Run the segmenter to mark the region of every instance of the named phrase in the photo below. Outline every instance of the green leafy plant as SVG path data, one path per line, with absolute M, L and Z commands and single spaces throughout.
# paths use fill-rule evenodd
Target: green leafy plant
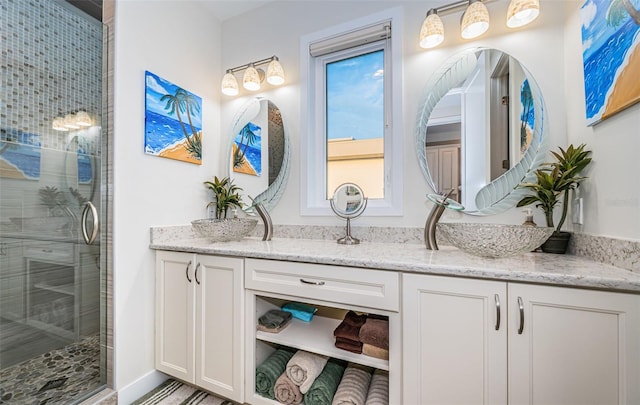
M 66 215 L 66 211 L 69 202 L 63 192 L 57 189 L 57 187 L 51 186 L 46 186 L 38 189 L 38 195 L 42 204 L 47 207 L 49 216 Z
M 227 218 L 228 209 L 234 207 L 242 208 L 243 204 L 241 197 L 238 192 L 242 190 L 241 188 L 233 184 L 233 182 L 228 176 L 221 179 L 214 175 L 214 181 L 205 181 L 204 183 L 214 194 L 215 200 L 210 203 L 216 206 L 216 219 L 222 219 Z
M 586 177 L 580 176 L 581 172 L 589 165 L 592 160 L 589 156 L 592 151 L 584 150 L 587 145 L 583 144 L 577 147 L 571 145 L 565 150 L 560 147 L 558 152 L 552 152 L 557 162 L 545 163 L 535 172 L 537 183 L 522 183 L 517 186 L 521 188 L 528 188 L 533 193 L 524 197 L 517 203 L 518 208 L 532 204 L 541 209 L 545 214 L 546 223 L 548 227 L 555 227 L 555 232 L 560 232 L 567 215 L 569 199 L 568 191 L 576 189 Z M 562 201 L 562 214 L 557 226 L 554 226 L 553 212 L 555 208 Z

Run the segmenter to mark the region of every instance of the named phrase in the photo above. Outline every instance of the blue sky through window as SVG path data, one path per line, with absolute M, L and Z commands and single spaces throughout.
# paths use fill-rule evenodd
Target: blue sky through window
M 327 139 L 347 138 L 362 139 L 382 138 L 384 131 L 384 50 L 377 51 L 326 64 L 327 108 Z

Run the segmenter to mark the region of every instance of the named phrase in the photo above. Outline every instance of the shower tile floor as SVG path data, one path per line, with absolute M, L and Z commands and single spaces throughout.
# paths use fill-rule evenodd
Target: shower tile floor
M 95 335 L 53 350 L 49 350 L 30 359 L 1 369 L 0 374 L 0 404 L 33 405 L 69 404 L 78 399 L 80 395 L 97 388 L 101 385 L 100 370 L 100 345 L 99 336 Z M 9 352 L 13 354 L 18 352 L 11 350 L 0 354 L 6 360 L 2 363 L 7 363 L 11 360 Z M 23 346 L 27 345 L 27 340 L 37 340 L 35 331 L 26 339 L 22 340 Z

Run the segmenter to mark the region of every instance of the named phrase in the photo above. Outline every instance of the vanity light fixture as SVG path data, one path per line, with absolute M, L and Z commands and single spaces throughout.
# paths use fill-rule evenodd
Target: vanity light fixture
M 94 123 L 92 118 L 90 114 L 84 110 L 79 110 L 70 112 L 63 116 L 59 116 L 55 117 L 52 121 L 52 129 L 58 131 L 63 131 L 78 130 L 84 128 L 91 127 Z
M 490 18 L 488 9 L 485 4 L 496 0 L 460 0 L 455 2 L 438 7 L 429 9 L 421 27 L 419 41 L 421 47 L 427 49 L 438 46 L 444 39 L 444 26 L 439 16 L 463 10 L 461 18 L 460 32 L 463 39 L 473 39 L 488 31 Z M 507 12 L 507 27 L 512 28 L 521 27 L 528 24 L 538 17 L 540 10 L 539 0 L 510 0 Z
M 222 81 L 221 90 L 224 95 L 234 96 L 239 93 L 239 88 L 237 79 L 235 74 L 239 72 L 244 71 L 242 79 L 243 87 L 250 91 L 255 91 L 260 90 L 261 84 L 266 76 L 266 81 L 272 85 L 280 85 L 284 83 L 284 71 L 279 61 L 278 56 L 274 56 L 229 69 L 227 69 Z M 266 71 L 258 66 L 268 64 Z
M 53 130 L 66 132 L 69 131 L 69 128 L 65 127 L 64 122 L 64 118 L 62 117 L 55 117 L 53 120 L 52 124 L 52 128 Z
M 76 122 L 75 114 L 74 113 L 70 113 L 64 116 L 64 126 L 69 129 L 79 129 L 80 127 Z
M 83 110 L 79 110 L 75 115 L 75 120 L 76 124 L 80 127 L 89 127 L 93 124 L 91 118 L 87 112 Z

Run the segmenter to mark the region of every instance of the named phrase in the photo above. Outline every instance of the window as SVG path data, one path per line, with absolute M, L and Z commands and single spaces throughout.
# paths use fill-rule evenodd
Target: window
M 401 215 L 402 195 L 401 55 L 400 10 L 395 10 L 355 21 L 304 37 L 301 41 L 301 97 L 302 109 L 301 210 L 302 215 L 332 215 L 328 200 L 339 185 L 348 182 L 355 183 L 363 188 L 365 196 L 369 198 L 367 215 Z

